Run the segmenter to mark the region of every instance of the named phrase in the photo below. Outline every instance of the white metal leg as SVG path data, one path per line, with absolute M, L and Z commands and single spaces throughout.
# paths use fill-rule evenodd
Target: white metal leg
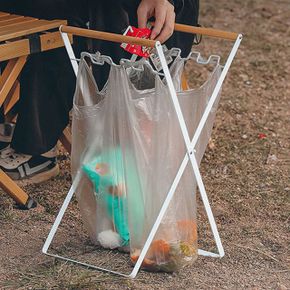
M 43 254 L 47 254 L 48 249 L 53 239 L 60 224 L 66 210 L 69 204 L 78 185 L 81 179 L 82 175 L 81 171 L 79 171 L 76 175 L 76 176 L 72 185 L 68 193 L 60 210 L 51 229 L 49 234 L 44 245 L 42 249 Z
M 219 79 L 212 94 L 202 117 L 194 135 L 192 142 L 190 142 L 188 133 L 181 109 L 179 103 L 169 71 L 163 51 L 159 42 L 155 45 L 160 59 L 170 93 L 176 112 L 180 126 L 187 150 L 187 153 L 182 163 L 174 180 L 171 188 L 176 188 L 180 180 L 189 160 L 191 161 L 194 173 L 200 192 L 214 237 L 219 254 L 211 253 L 203 250 L 199 250 L 199 254 L 202 255 L 216 257 L 224 257 L 224 251 L 211 208 L 209 202 L 194 153 L 194 148 L 199 138 L 217 97 L 232 62 L 237 52 L 239 46 L 242 39 L 242 35 L 238 35 Z
M 77 76 L 78 72 L 78 63 L 75 56 L 70 40 L 67 34 L 67 33 L 62 32 L 61 29 L 62 26 L 60 26 L 60 32 L 65 45 L 66 50 L 72 65 L 72 67 L 76 76 Z

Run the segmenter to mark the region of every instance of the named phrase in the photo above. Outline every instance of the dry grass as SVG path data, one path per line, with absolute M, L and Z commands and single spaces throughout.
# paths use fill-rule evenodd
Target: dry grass
M 70 186 L 69 163 L 67 155 L 61 154 L 62 174 L 55 179 L 39 186 L 29 186 L 25 189 L 43 205 L 43 210 L 23 212 L 14 209 L 12 201 L 4 195 L 0 195 L 0 285 L 1 289 L 244 289 L 286 289 L 290 284 L 290 143 L 289 135 L 290 127 L 290 82 L 289 78 L 290 70 L 289 45 L 290 41 L 290 10 L 289 1 L 252 0 L 216 1 L 201 1 L 201 11 L 200 22 L 205 26 L 210 26 L 221 29 L 243 32 L 245 37 L 225 83 L 221 102 L 218 113 L 211 146 L 207 151 L 202 164 L 202 171 L 227 255 L 221 260 L 200 257 L 193 266 L 175 274 L 153 273 L 141 272 L 136 280 L 131 281 L 59 261 L 43 256 L 40 251 L 56 214 Z M 68 253 L 81 258 L 103 262 L 111 258 L 117 266 L 123 262 L 122 257 L 92 248 L 81 226 L 76 202 L 74 201 L 67 215 L 54 245 L 62 253 Z M 213 248 L 204 213 L 200 206 L 199 222 L 202 246 Z M 207 40 L 201 46 L 203 51 L 225 54 L 229 46 L 222 42 Z M 260 140 L 259 133 L 265 134 L 266 138 Z

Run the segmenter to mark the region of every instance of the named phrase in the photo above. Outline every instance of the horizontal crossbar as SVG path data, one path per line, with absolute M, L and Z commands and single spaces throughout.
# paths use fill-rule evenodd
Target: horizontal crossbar
M 64 25 L 59 28 L 61 32 L 84 37 L 97 39 L 114 42 L 121 43 L 127 43 L 145 46 L 148 47 L 155 47 L 156 41 L 148 39 L 145 39 L 128 36 L 100 31 L 91 30 L 69 26 Z M 196 27 L 187 25 L 179 24 L 175 24 L 175 31 L 183 32 L 193 34 L 197 34 L 220 38 L 230 40 L 234 40 L 238 37 L 238 33 L 229 32 L 208 28 Z

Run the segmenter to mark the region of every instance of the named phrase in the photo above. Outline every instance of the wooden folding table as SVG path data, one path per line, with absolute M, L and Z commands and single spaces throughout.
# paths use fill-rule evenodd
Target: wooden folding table
M 7 63 L 3 71 L 0 75 L 0 107 L 4 106 L 4 114 L 8 115 L 14 105 L 15 105 L 19 98 L 20 86 L 17 80 L 26 62 L 28 55 L 50 50 L 64 46 L 63 42 L 58 29 L 62 25 L 66 24 L 66 20 L 54 20 L 52 21 L 44 20 L 1 12 L 0 13 L 0 63 L 3 62 Z M 35 201 L 31 198 L 11 179 L 0 169 L 0 187 L 5 191 L 21 206 L 27 209 L 34 207 L 36 205 Z M 70 151 L 70 142 L 64 133 L 61 140 L 68 151 Z

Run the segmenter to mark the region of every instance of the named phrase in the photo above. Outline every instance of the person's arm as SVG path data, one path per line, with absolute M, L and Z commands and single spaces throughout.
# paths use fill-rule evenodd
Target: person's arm
M 140 29 L 146 27 L 147 22 L 149 18 L 154 17 L 155 19 L 155 24 L 151 34 L 151 39 L 157 40 L 162 43 L 166 41 L 172 34 L 174 30 L 175 16 L 173 1 L 163 0 L 142 0 L 139 5 L 137 12 L 138 20 L 138 25 Z

